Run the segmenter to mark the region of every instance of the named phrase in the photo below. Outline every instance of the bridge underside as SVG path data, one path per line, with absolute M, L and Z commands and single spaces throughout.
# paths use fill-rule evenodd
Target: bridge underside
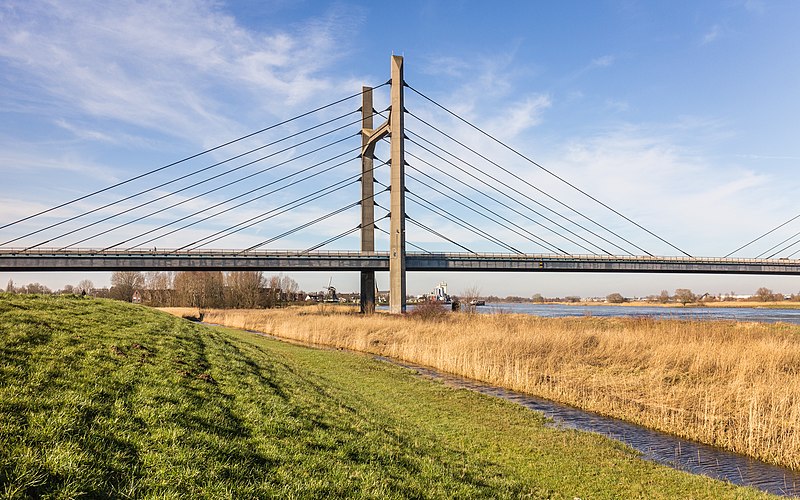
M 8 272 L 35 271 L 107 271 L 122 270 L 155 271 L 209 271 L 213 270 L 232 271 L 256 270 L 275 271 L 389 271 L 388 252 L 318 252 L 258 251 L 243 253 L 234 250 L 164 251 L 107 251 L 85 250 L 50 251 L 25 251 L 3 248 L 0 252 L 0 270 Z M 576 272 L 718 274 L 800 275 L 800 260 L 772 259 L 743 259 L 613 256 L 588 256 L 445 253 L 410 253 L 406 255 L 406 271 L 525 272 Z

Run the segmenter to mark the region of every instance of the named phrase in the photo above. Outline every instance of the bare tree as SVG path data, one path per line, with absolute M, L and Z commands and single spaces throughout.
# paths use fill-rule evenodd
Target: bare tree
M 459 297 L 461 304 L 462 311 L 470 313 L 475 313 L 477 306 L 477 302 L 480 297 L 480 290 L 477 285 L 472 285 L 461 292 Z
M 299 290 L 299 286 L 297 282 L 293 279 L 287 275 L 281 276 L 281 281 L 280 285 L 282 293 L 286 295 L 286 300 L 294 301 Z
M 227 287 L 228 295 L 226 303 L 229 307 L 244 308 L 254 308 L 258 306 L 261 288 L 263 288 L 264 282 L 263 272 L 259 271 L 239 271 L 228 273 L 225 279 Z
M 142 273 L 137 271 L 116 271 L 112 273 L 111 280 L 112 289 L 110 294 L 112 298 L 131 302 L 135 291 L 144 289 L 144 277 Z
M 615 292 L 608 295 L 607 294 L 606 301 L 609 303 L 616 303 L 614 304 L 622 303 L 625 301 L 624 297 L 619 293 Z
M 196 278 L 197 272 L 184 271 L 176 273 L 173 282 L 174 291 L 176 300 L 174 305 L 181 306 L 189 306 L 198 307 L 201 292 L 199 282 Z
M 154 306 L 165 306 L 169 305 L 169 299 L 171 294 L 172 278 L 171 273 L 167 272 L 152 271 L 144 273 L 144 287 L 147 291 L 147 304 Z
M 15 293 L 15 289 L 13 279 L 9 279 L 5 291 L 8 293 Z
M 695 302 L 696 298 L 695 294 L 689 289 L 675 289 L 675 299 L 683 305 L 685 306 L 688 303 Z
M 772 301 L 783 301 L 785 298 L 782 293 L 774 293 L 773 290 L 769 289 L 765 287 L 760 287 L 756 292 L 754 296 L 752 297 L 753 299 L 765 302 Z
M 269 276 L 267 283 L 268 293 L 266 301 L 266 307 L 273 307 L 279 305 L 281 297 L 281 276 L 279 275 Z
M 663 304 L 668 303 L 670 299 L 670 296 L 668 291 L 666 290 L 662 290 L 659 295 L 658 297 L 658 301 Z
M 48 294 L 52 293 L 52 290 L 46 286 L 37 282 L 35 283 L 31 283 L 24 287 L 23 288 L 23 293 L 32 294 Z
M 174 286 L 178 304 L 180 305 L 198 307 L 224 307 L 224 279 L 221 271 L 186 271 L 176 273 L 174 280 Z
M 79 281 L 75 289 L 75 293 L 82 294 L 80 295 L 90 294 L 94 287 L 93 281 L 86 279 L 82 279 L 84 280 Z

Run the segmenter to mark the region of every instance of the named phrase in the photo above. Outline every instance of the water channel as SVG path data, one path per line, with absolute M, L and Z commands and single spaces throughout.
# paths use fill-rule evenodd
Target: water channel
M 505 399 L 542 413 L 553 421 L 553 426 L 597 433 L 624 443 L 641 453 L 642 457 L 677 469 L 718 479 L 742 486 L 752 486 L 766 492 L 784 496 L 800 497 L 800 472 L 759 461 L 746 456 L 730 452 L 711 446 L 681 438 L 617 419 L 608 417 L 533 396 L 485 384 L 479 381 L 441 372 L 431 368 L 380 357 L 376 358 L 411 369 L 425 377 L 440 381 L 451 387 L 468 389 L 488 395 Z

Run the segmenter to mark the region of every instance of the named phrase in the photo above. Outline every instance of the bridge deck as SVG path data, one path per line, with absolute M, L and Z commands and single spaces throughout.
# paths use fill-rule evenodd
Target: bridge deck
M 261 250 L 249 251 L 216 249 L 184 251 L 146 249 L 118 250 L 72 249 L 67 250 L 43 249 L 30 250 L 2 248 L 0 252 L 0 271 L 28 271 L 195 270 L 336 271 L 389 271 L 389 252 L 319 251 L 310 252 Z M 800 260 L 776 259 L 691 258 L 683 257 L 615 256 L 531 254 L 463 253 L 426 253 L 408 252 L 406 266 L 409 271 L 595 272 L 660 273 L 741 274 L 776 275 L 800 275 Z

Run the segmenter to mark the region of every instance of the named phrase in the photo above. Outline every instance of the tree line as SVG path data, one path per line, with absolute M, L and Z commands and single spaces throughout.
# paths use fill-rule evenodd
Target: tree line
M 111 288 L 95 288 L 91 280 L 81 280 L 77 286 L 65 285 L 62 289 L 53 291 L 39 282 L 17 287 L 10 279 L 6 287 L 7 293 L 36 293 L 40 294 L 65 293 L 115 299 L 131 302 L 139 302 L 156 307 L 255 308 L 272 307 L 304 299 L 305 294 L 294 279 L 283 274 L 267 276 L 260 271 L 240 271 L 224 273 L 220 271 L 159 271 L 149 272 L 127 271 L 114 271 L 111 276 Z

